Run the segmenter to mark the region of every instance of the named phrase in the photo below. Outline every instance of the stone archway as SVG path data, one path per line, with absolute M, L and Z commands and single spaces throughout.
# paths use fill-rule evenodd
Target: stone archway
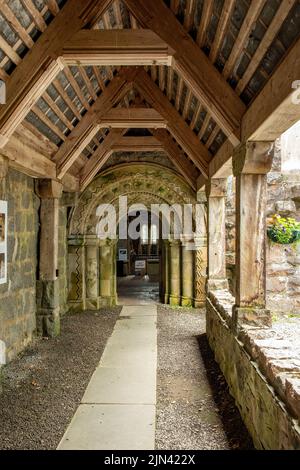
M 76 310 L 95 309 L 105 306 L 113 305 L 117 302 L 116 291 L 116 239 L 99 240 L 96 234 L 97 218 L 96 211 L 99 204 L 112 204 L 118 210 L 119 196 L 128 196 L 128 206 L 137 203 L 143 203 L 149 210 L 152 204 L 196 204 L 196 195 L 180 176 L 172 170 L 161 165 L 150 163 L 133 163 L 118 165 L 102 172 L 88 187 L 80 196 L 70 218 L 68 243 L 69 247 L 69 307 Z M 164 293 L 164 301 L 177 304 L 197 304 L 194 300 L 201 295 L 200 290 L 204 293 L 205 273 L 201 273 L 203 279 L 202 284 L 194 280 L 194 269 L 197 273 L 197 254 L 194 262 L 194 253 L 189 253 L 184 242 L 178 242 L 164 243 L 163 255 L 164 263 L 163 275 Z M 180 271 L 182 261 L 188 266 L 191 285 L 190 290 L 198 286 L 198 293 L 191 292 L 187 295 L 181 291 L 182 277 L 179 272 L 173 275 L 174 280 L 173 285 L 170 279 L 170 272 Z

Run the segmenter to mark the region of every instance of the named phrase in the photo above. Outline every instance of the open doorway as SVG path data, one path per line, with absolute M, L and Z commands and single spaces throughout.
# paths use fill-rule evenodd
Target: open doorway
M 137 228 L 138 235 L 133 237 L 130 228 L 136 219 L 136 214 L 129 214 L 127 222 L 127 231 L 128 235 L 127 239 L 119 239 L 117 247 L 117 283 L 118 303 L 123 305 L 146 304 L 157 303 L 160 301 L 161 285 L 161 243 L 159 222 L 153 222 L 150 213 L 148 212 L 142 217 L 143 221 Z

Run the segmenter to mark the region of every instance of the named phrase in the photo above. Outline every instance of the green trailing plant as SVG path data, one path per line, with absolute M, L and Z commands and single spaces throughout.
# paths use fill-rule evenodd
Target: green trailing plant
M 269 221 L 267 231 L 269 239 L 274 243 L 286 245 L 295 243 L 300 242 L 300 222 L 298 222 L 293 218 L 285 218 L 275 214 Z

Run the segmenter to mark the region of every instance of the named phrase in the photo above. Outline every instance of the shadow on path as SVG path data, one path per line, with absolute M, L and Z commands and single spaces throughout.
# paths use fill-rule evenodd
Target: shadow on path
M 243 422 L 239 412 L 235 404 L 234 398 L 230 395 L 229 388 L 219 366 L 214 359 L 214 355 L 209 345 L 206 333 L 197 337 L 197 338 L 202 359 L 205 366 L 208 380 L 210 385 L 213 398 L 217 406 L 219 415 L 229 442 L 231 449 L 242 450 L 254 450 L 253 442 Z

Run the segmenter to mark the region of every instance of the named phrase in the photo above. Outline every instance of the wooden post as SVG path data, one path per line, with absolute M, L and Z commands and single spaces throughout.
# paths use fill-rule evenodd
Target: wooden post
M 37 295 L 39 308 L 38 311 L 37 326 L 39 333 L 52 337 L 58 335 L 60 331 L 60 316 L 59 293 L 58 251 L 58 235 L 59 213 L 59 200 L 62 195 L 62 185 L 56 181 L 50 180 L 39 180 L 37 187 L 37 193 L 41 199 L 40 214 L 40 243 L 39 266 L 38 297 Z
M 208 276 L 207 289 L 211 290 L 228 289 L 228 282 L 226 276 L 226 253 L 225 242 L 226 238 L 225 225 L 225 200 L 227 179 L 210 179 L 206 186 L 206 191 L 208 202 Z
M 266 229 L 265 218 L 267 198 L 266 189 L 266 175 L 271 169 L 273 157 L 273 143 L 267 142 L 249 142 L 242 145 L 235 151 L 233 161 L 233 170 L 236 177 L 236 272 L 237 276 L 236 293 L 236 304 L 234 310 L 234 324 L 243 323 L 258 325 L 265 324 L 270 325 L 271 321 L 270 312 L 266 310 L 266 259 L 265 255 L 266 245 Z

